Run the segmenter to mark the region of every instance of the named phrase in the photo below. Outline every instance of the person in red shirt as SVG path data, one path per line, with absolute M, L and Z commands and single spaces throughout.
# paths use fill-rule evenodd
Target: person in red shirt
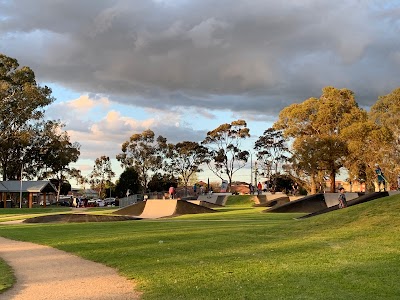
M 257 191 L 259 196 L 260 195 L 262 191 L 262 186 L 261 182 L 258 182 L 257 187 Z

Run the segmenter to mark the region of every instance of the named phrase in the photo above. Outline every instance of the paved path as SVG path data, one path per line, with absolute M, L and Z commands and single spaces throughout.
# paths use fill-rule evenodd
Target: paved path
M 0 295 L 0 300 L 53 300 L 57 299 L 64 300 L 115 300 L 140 299 L 140 294 L 134 291 L 134 282 L 118 275 L 115 270 L 98 263 L 92 262 L 53 248 L 26 242 L 15 241 L 0 237 L 0 257 L 5 260 L 7 264 L 11 266 L 17 279 L 15 286 L 11 289 Z

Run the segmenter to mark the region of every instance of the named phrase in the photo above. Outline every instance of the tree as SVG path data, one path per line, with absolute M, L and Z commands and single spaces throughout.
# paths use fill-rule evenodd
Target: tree
M 133 167 L 127 167 L 121 174 L 118 181 L 117 182 L 115 188 L 115 192 L 118 197 L 124 197 L 128 194 L 134 194 L 138 193 L 141 189 L 141 187 L 138 173 L 136 171 Z
M 293 104 L 287 107 L 280 112 L 278 121 L 272 126 L 278 130 L 282 130 L 285 137 L 294 138 L 293 152 L 299 151 L 301 153 L 296 158 L 298 165 L 309 166 L 317 169 L 307 170 L 315 174 L 325 172 L 329 175 L 331 186 L 331 192 L 334 192 L 335 186 L 335 177 L 339 170 L 344 164 L 345 159 L 348 152 L 347 144 L 342 135 L 343 129 L 360 120 L 364 116 L 365 111 L 359 108 L 354 98 L 354 93 L 347 89 L 337 89 L 333 87 L 325 87 L 320 98 L 310 98 L 299 104 Z M 306 155 L 304 149 L 308 149 L 316 152 L 316 154 Z M 300 159 L 311 159 L 316 160 L 311 162 L 301 162 Z M 307 147 L 302 146 L 302 141 L 306 141 Z M 314 185 L 311 192 L 315 192 Z
M 219 126 L 215 129 L 208 132 L 206 137 L 202 144 L 209 149 L 206 162 L 210 170 L 223 181 L 223 174 L 227 174 L 229 181 L 229 189 L 231 186 L 233 176 L 235 172 L 244 167 L 248 160 L 249 152 L 241 149 L 241 142 L 248 137 L 250 137 L 249 130 L 247 127 L 247 123 L 243 120 L 239 120 L 229 123 L 231 124 L 226 123 Z
M 46 86 L 42 87 L 36 83 L 34 72 L 28 67 L 19 67 L 18 60 L 0 54 L 0 151 L 1 155 L 0 160 L 0 168 L 3 176 L 3 180 L 16 179 L 20 176 L 21 170 L 21 166 L 29 163 L 30 154 L 29 147 L 36 136 L 37 131 L 44 114 L 44 108 L 55 100 L 51 96 L 51 89 Z
M 381 148 L 377 153 L 380 157 L 378 162 L 385 168 L 385 177 L 389 177 L 388 180 L 392 182 L 397 182 L 395 180 L 400 172 L 400 99 L 400 88 L 398 88 L 386 95 L 380 96 L 375 104 L 371 107 L 370 114 L 370 120 L 374 122 L 376 125 L 385 127 L 392 132 L 393 137 L 391 146 Z
M 97 186 L 99 190 L 99 197 L 102 198 L 104 197 L 103 193 L 103 189 L 106 182 L 111 180 L 115 175 L 115 174 L 112 170 L 111 162 L 109 157 L 107 156 L 101 156 L 95 160 L 95 164 L 93 168 L 93 170 L 90 175 L 91 179 L 91 183 L 93 186 Z
M 261 162 L 264 176 L 271 179 L 273 170 L 275 175 L 278 174 L 278 168 L 279 164 L 288 161 L 288 156 L 289 150 L 286 144 L 286 140 L 285 140 L 281 131 L 278 131 L 272 128 L 267 128 L 269 129 L 265 130 L 263 135 L 259 137 L 255 143 L 254 148 L 257 152 L 257 159 Z M 274 185 L 276 187 L 276 181 Z
M 160 136 L 155 141 L 155 133 L 151 130 L 146 130 L 139 134 L 133 134 L 130 138 L 130 140 L 123 143 L 122 148 L 122 153 L 116 156 L 117 160 L 120 161 L 123 168 L 133 167 L 139 175 L 139 176 L 144 192 L 147 190 L 147 186 L 151 170 L 153 173 L 162 167 L 162 159 L 167 147 L 166 139 Z
M 342 131 L 343 138 L 347 140 L 349 153 L 345 162 L 345 166 L 349 172 L 349 177 L 352 181 L 356 180 L 360 182 L 365 182 L 366 186 L 366 190 L 374 190 L 374 183 L 376 176 L 374 169 L 374 164 L 379 163 L 385 170 L 385 174 L 390 175 L 393 180 L 395 176 L 390 172 L 386 173 L 397 166 L 387 159 L 394 150 L 393 140 L 394 141 L 392 130 L 385 126 L 381 126 L 366 117 L 364 120 L 354 123 Z
M 152 177 L 148 184 L 148 189 L 151 191 L 166 191 L 168 190 L 170 186 L 177 187 L 178 187 L 179 180 L 176 178 L 171 174 L 162 174 L 158 172 L 156 172 Z
M 183 183 L 185 187 L 186 195 L 189 180 L 192 175 L 196 173 L 201 172 L 200 166 L 204 161 L 207 153 L 207 149 L 203 146 L 196 142 L 185 141 L 175 144 L 177 145 L 171 144 L 168 145 L 167 159 L 166 163 L 167 165 L 167 169 L 171 171 L 171 173 L 176 175 L 182 178 Z
M 58 122 L 46 122 L 45 128 L 40 136 L 37 140 L 39 144 L 37 146 L 39 150 L 38 157 L 39 155 L 39 162 L 37 166 L 45 169 L 45 171 L 39 176 L 43 178 L 54 178 L 57 182 L 57 202 L 59 199 L 62 184 L 66 181 L 66 176 L 77 172 L 73 169 L 69 167 L 70 163 L 75 162 L 78 160 L 80 153 L 80 145 L 77 143 L 71 143 L 70 138 L 67 132 L 60 132 L 61 126 Z

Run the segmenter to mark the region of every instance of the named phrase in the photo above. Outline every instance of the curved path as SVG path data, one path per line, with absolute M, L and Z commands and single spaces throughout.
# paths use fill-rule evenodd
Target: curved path
M 60 250 L 49 247 L 26 242 L 15 241 L 0 237 L 0 256 L 14 271 L 17 281 L 13 288 L 0 295 L 0 300 L 44 300 L 48 299 L 79 300 L 117 300 L 140 299 L 140 294 L 134 291 L 134 282 L 130 281 L 123 277 L 118 275 L 115 270 L 104 265 L 86 260 Z

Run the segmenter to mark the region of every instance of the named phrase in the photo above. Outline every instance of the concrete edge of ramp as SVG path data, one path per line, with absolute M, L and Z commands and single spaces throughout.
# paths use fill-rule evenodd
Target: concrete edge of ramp
M 210 208 L 214 208 L 223 207 L 222 205 L 214 204 L 216 203 L 211 203 L 206 201 L 200 200 L 183 200 L 197 205 L 198 205 Z
M 179 200 L 174 200 L 170 199 L 166 200 L 152 200 L 154 199 L 145 201 L 145 206 L 143 212 L 138 217 L 150 219 L 160 218 L 173 215 L 175 212 L 177 205 L 177 201 L 181 201 Z
M 113 214 L 121 215 L 125 215 L 138 216 L 142 213 L 146 204 L 146 201 L 139 201 L 139 202 L 127 206 L 113 212 Z
M 213 203 L 219 205 L 225 205 L 227 198 L 227 197 L 231 195 L 230 193 L 211 193 L 213 194 L 199 195 L 197 199 L 197 200 L 208 201 L 206 202 Z
M 339 204 L 338 199 L 339 193 L 323 193 L 327 207 L 331 207 Z M 358 193 L 352 192 L 346 192 L 345 194 L 347 202 L 348 201 L 349 201 L 359 197 L 360 196 Z
M 274 206 L 268 209 L 263 211 L 264 212 L 284 213 L 289 212 L 311 213 L 327 208 L 323 194 L 313 194 L 315 195 L 310 195 L 303 197 L 300 199 Z
M 361 196 L 352 200 L 348 201 L 348 206 L 353 206 L 362 203 L 367 202 L 378 199 L 384 197 L 389 196 L 389 192 L 375 192 L 373 193 L 369 193 Z M 296 219 L 302 219 L 307 218 L 326 213 L 336 210 L 340 209 L 339 208 L 338 203 L 337 205 L 329 207 L 325 209 L 308 214 L 304 215 Z
M 281 205 L 285 203 L 289 203 L 290 201 L 289 197 L 287 196 L 282 196 L 278 198 L 276 198 L 273 200 L 268 200 L 268 201 L 252 205 L 255 207 L 272 207 L 276 205 Z
M 139 206 L 131 205 L 113 213 L 120 214 L 129 215 L 134 214 L 140 211 L 140 214 L 134 216 L 141 219 L 155 219 L 168 217 L 187 214 L 194 214 L 215 212 L 214 210 L 208 207 L 202 205 L 198 205 L 184 200 L 173 200 L 169 199 L 165 200 L 155 199 L 151 199 L 143 202 Z M 195 199 L 190 201 L 196 201 Z M 201 202 L 203 201 L 197 200 Z

